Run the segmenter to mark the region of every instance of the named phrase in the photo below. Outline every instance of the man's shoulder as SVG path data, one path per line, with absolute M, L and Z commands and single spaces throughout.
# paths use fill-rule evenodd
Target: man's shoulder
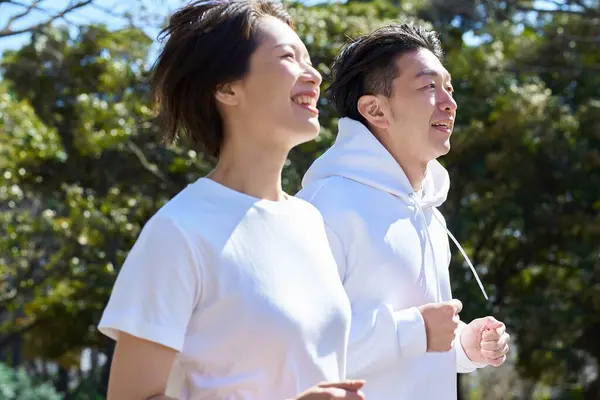
M 316 206 L 326 204 L 330 202 L 338 202 L 344 198 L 354 190 L 352 182 L 346 178 L 339 176 L 333 176 L 317 180 L 303 186 L 303 187 L 295 196 L 306 201 Z
M 310 183 L 304 186 L 296 195 L 298 197 L 310 203 L 318 209 L 328 224 L 333 218 L 342 217 L 346 218 L 351 214 L 361 214 L 365 206 L 369 202 L 367 198 L 372 190 L 367 186 L 347 178 L 339 176 L 331 176 Z

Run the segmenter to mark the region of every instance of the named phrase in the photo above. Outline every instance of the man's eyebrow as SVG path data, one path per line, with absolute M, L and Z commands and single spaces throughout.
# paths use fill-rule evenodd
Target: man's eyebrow
M 422 76 L 439 76 L 439 73 L 433 70 L 427 69 L 421 71 L 414 77 L 417 78 L 418 78 Z
M 417 78 L 418 78 L 422 76 L 431 76 L 436 77 L 441 75 L 437 72 L 437 71 L 429 69 L 425 69 L 421 71 L 414 77 Z M 451 78 L 449 74 L 445 74 L 449 82 L 451 81 Z

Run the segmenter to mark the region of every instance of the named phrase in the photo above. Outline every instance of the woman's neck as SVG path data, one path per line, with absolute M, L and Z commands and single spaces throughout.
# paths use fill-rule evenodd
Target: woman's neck
M 287 200 L 287 195 L 282 191 L 281 175 L 289 150 L 276 149 L 255 143 L 242 143 L 231 140 L 223 145 L 217 166 L 208 176 L 212 180 L 239 192 L 258 198 L 275 201 Z

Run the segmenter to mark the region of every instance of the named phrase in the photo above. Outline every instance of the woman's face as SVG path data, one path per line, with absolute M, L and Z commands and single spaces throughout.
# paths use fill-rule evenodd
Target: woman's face
M 317 106 L 322 78 L 318 71 L 312 67 L 307 49 L 296 33 L 285 23 L 275 17 L 263 17 L 259 23 L 257 32 L 259 44 L 250 59 L 249 71 L 244 78 L 229 87 L 230 98 L 226 110 L 225 120 L 237 125 L 236 131 L 245 136 L 240 140 L 251 140 L 263 146 L 288 150 L 301 143 L 311 140 L 318 135 L 320 128 Z

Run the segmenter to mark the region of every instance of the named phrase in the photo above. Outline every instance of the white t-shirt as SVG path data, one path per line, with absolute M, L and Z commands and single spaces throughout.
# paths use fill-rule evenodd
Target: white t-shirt
M 173 348 L 179 352 L 176 363 L 185 376 L 180 399 L 243 400 L 282 400 L 292 397 L 323 380 L 337 380 L 345 377 L 346 350 L 350 320 L 350 305 L 338 275 L 336 263 L 329 247 L 322 217 L 311 204 L 296 198 L 278 202 L 259 199 L 237 192 L 207 178 L 201 178 L 180 192 L 148 221 L 122 267 L 99 325 L 101 332 L 116 340 L 120 331 Z

